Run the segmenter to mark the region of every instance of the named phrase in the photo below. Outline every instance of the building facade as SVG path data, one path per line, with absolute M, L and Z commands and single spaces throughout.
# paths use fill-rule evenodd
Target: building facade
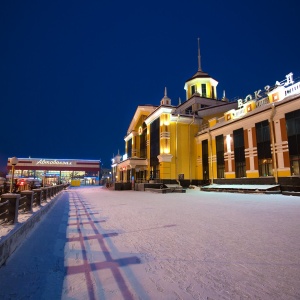
M 273 87 L 267 86 L 263 89 L 257 91 L 243 99 L 238 100 L 238 108 L 225 112 L 223 117 L 211 119 L 208 128 L 197 133 L 195 139 L 197 150 L 197 158 L 198 178 L 202 179 L 206 176 L 213 182 L 242 182 L 264 183 L 278 183 L 284 186 L 299 186 L 300 164 L 300 82 L 293 79 L 293 74 L 289 73 L 283 81 L 277 81 Z M 229 179 L 240 179 L 233 181 Z
M 187 99 L 183 102 L 179 101 L 177 105 L 173 105 L 171 100 L 167 95 L 166 87 L 164 94 L 159 106 L 149 105 L 138 106 L 124 139 L 125 143 L 125 153 L 122 157 L 120 154 L 113 158 L 112 171 L 112 177 L 114 181 L 127 182 L 143 182 L 151 180 L 163 182 L 183 182 L 187 185 L 194 183 L 198 183 L 199 175 L 199 170 L 197 166 L 198 157 L 195 136 L 201 129 L 208 128 L 211 118 L 219 118 L 223 116 L 226 111 L 237 108 L 237 102 L 228 102 L 225 98 L 221 99 L 217 99 L 217 91 L 216 89 L 218 82 L 207 73 L 203 72 L 199 63 L 197 73 L 186 81 L 184 87 Z M 209 180 L 205 177 L 200 180 Z
M 292 73 L 286 75 L 284 80 L 276 82 L 273 86 L 268 85 L 243 98 L 233 102 L 228 101 L 224 95 L 222 99 L 217 99 L 217 86 L 218 82 L 202 70 L 199 58 L 198 70 L 195 75 L 186 81 L 184 88 L 186 92 L 186 100 L 174 106 L 168 97 L 166 88 L 159 106 L 149 105 L 138 106 L 125 137 L 125 153 L 122 157 L 119 153 L 113 158 L 112 171 L 112 181 L 125 183 L 144 182 L 152 180 L 162 182 L 179 182 L 184 185 L 193 184 L 218 183 L 279 184 L 285 189 L 300 190 L 300 80 L 294 80 Z

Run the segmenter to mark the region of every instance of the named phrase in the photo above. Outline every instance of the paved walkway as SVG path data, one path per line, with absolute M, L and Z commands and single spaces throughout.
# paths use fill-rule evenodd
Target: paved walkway
M 142 192 L 126 191 L 117 192 L 98 187 L 70 188 L 57 202 L 24 243 L 11 257 L 0 270 L 0 299 L 165 299 L 292 299 L 300 299 L 300 199 L 296 197 L 288 197 L 280 195 L 247 195 L 193 191 L 183 194 L 168 194 L 160 195 Z

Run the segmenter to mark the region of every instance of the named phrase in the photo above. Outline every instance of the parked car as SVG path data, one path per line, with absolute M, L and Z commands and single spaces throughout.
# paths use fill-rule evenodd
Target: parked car
M 17 185 L 22 187 L 23 186 L 27 188 L 40 188 L 41 186 L 41 180 L 40 180 L 36 178 L 19 178 L 17 182 Z

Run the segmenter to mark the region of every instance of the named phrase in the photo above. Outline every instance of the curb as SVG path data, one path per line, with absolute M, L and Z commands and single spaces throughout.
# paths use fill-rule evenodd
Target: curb
M 300 192 L 288 191 L 283 191 L 282 194 L 288 196 L 300 196 Z
M 29 233 L 33 230 L 35 226 L 42 218 L 54 205 L 61 196 L 63 191 L 57 195 L 46 205 L 42 207 L 36 212 L 31 216 L 23 223 L 9 234 L 3 238 L 0 242 L 0 267 L 5 264 L 6 261 L 9 257 L 22 243 Z

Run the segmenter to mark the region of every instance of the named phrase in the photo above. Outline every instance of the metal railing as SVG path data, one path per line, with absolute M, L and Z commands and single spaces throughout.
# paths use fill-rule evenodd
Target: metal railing
M 0 213 L 0 225 L 1 225 L 6 222 L 4 221 L 6 220 L 1 220 L 2 218 L 4 219 L 4 217 L 7 213 L 8 215 L 8 210 L 4 208 L 5 209 L 1 209 L 4 211 Z M 4 201 L 6 202 L 0 203 L 0 208 L 3 207 L 8 206 L 9 204 L 9 200 Z
M 66 188 L 66 185 L 56 185 L 58 186 L 44 187 L 44 188 L 22 191 L 19 194 L 15 193 L 5 193 L 0 196 L 0 225 L 4 224 L 13 224 L 18 222 L 18 213 L 32 213 L 33 206 L 41 206 L 42 202 L 46 202 L 54 197 L 64 189 Z

